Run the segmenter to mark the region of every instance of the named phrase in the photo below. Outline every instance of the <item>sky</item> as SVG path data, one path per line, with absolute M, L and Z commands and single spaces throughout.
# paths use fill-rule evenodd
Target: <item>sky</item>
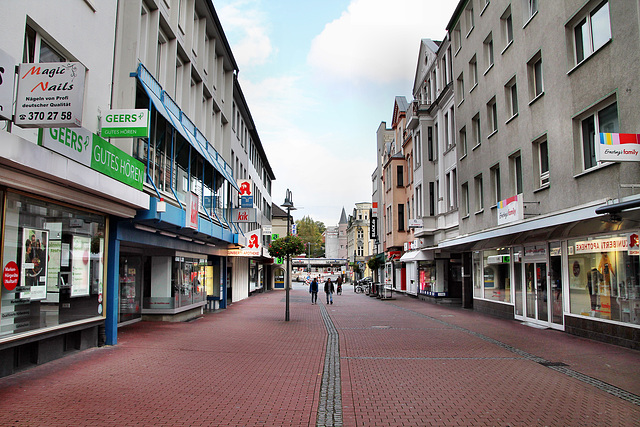
M 272 187 L 273 204 L 283 205 L 287 188 L 291 191 L 296 210 L 292 214 L 295 220 L 307 216 L 328 226 L 338 225 L 343 207 L 348 217 L 358 202 L 371 202 L 372 176 L 376 166 L 376 131 L 382 121 L 390 128 L 395 96 L 405 96 L 410 103 L 421 38 L 442 40 L 458 0 L 214 0 L 215 7 L 239 68 L 239 80 L 269 162 L 276 178 Z

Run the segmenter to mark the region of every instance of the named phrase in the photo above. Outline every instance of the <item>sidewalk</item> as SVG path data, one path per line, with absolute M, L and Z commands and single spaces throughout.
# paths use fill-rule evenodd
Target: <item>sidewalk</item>
M 311 305 L 307 289 L 295 283 L 290 295 L 290 321 L 285 323 L 285 292 L 277 291 L 259 294 L 191 322 L 178 324 L 141 322 L 120 329 L 118 346 L 91 349 L 0 379 L 0 426 L 305 426 L 324 425 L 371 426 L 480 425 L 640 425 L 640 353 L 571 336 L 562 332 L 530 328 L 518 322 L 496 319 L 467 310 L 435 305 L 397 294 L 395 300 L 383 301 L 353 292 L 350 284 L 328 307 L 321 291 L 318 305 Z

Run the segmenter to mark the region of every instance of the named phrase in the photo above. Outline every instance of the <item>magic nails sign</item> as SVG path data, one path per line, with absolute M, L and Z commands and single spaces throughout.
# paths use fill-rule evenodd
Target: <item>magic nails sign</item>
M 19 65 L 18 86 L 16 104 L 15 124 L 23 128 L 72 127 L 80 127 L 82 123 L 82 118 L 86 69 L 80 62 L 69 62 L 67 63 L 23 63 Z

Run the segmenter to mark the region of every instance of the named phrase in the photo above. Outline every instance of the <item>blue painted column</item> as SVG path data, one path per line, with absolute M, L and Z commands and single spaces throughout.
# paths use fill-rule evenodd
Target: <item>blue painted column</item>
M 117 222 L 112 220 L 112 227 L 110 228 L 108 249 L 107 266 L 106 265 L 107 275 L 106 304 L 106 319 L 105 323 L 106 341 L 107 345 L 117 345 L 117 326 L 119 306 L 119 264 L 120 242 L 117 238 Z

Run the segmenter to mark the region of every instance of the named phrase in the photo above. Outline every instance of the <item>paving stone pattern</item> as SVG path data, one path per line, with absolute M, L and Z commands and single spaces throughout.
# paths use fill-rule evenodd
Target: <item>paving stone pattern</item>
M 435 305 L 401 295 L 388 302 L 354 293 L 348 284 L 340 296 L 334 296 L 334 305 L 312 304 L 305 288 L 295 284 L 290 300 L 290 322 L 285 322 L 284 292 L 275 291 L 259 294 L 189 323 L 142 322 L 120 328 L 118 346 L 91 349 L 0 379 L 0 426 L 418 426 L 640 426 L 640 352 L 574 337 L 560 331 L 541 330 L 457 308 Z

